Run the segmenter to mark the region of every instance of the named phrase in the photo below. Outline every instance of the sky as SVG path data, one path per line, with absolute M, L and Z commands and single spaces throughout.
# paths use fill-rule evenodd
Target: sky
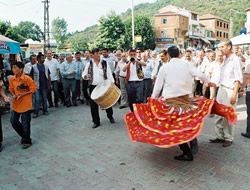
M 50 23 L 54 18 L 58 17 L 63 18 L 67 21 L 68 27 L 68 32 L 81 31 L 87 27 L 98 23 L 98 19 L 102 16 L 108 14 L 112 10 L 119 14 L 120 13 L 124 12 L 129 8 L 131 8 L 132 0 L 50 0 L 50 4 L 49 10 L 50 16 Z M 1 11 L 0 20 L 10 21 L 12 25 L 17 25 L 21 21 L 30 21 L 34 22 L 40 26 L 43 31 L 44 6 L 41 0 L 14 0 L 8 1 L 4 0 L 0 0 L 0 13 Z M 134 5 L 147 2 L 151 3 L 157 0 L 134 0 Z

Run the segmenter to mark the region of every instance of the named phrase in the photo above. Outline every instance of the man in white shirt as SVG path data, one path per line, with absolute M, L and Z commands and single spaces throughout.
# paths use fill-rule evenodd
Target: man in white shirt
M 82 78 L 85 80 L 89 80 L 90 86 L 89 85 L 89 89 L 90 97 L 92 92 L 97 85 L 101 83 L 105 80 L 109 80 L 113 82 L 114 84 L 114 78 L 113 78 L 111 70 L 108 63 L 100 58 L 101 55 L 99 49 L 94 49 L 92 53 L 93 53 L 93 59 L 89 62 L 86 65 L 84 70 L 82 74 Z M 90 105 L 92 120 L 94 124 L 92 128 L 96 128 L 100 126 L 99 106 L 91 99 L 90 100 Z M 106 108 L 107 116 L 111 123 L 115 123 L 113 116 L 113 111 L 112 107 L 107 109 Z
M 130 110 L 133 111 L 133 104 L 136 103 L 143 103 L 143 77 L 145 76 L 140 75 L 142 72 L 142 66 L 144 66 L 147 64 L 143 62 L 138 60 L 136 57 L 136 50 L 133 49 L 129 51 L 129 57 L 130 55 L 129 62 L 124 66 L 123 71 L 126 72 L 127 72 L 126 79 L 128 82 L 127 86 L 128 94 L 128 99 Z
M 214 61 L 215 63 L 215 56 L 216 56 L 214 51 L 212 50 L 207 50 L 207 54 L 208 62 L 207 60 L 206 65 L 204 69 L 204 72 L 209 79 L 211 79 L 212 71 L 213 73 L 213 68 L 215 64 Z M 211 93 L 210 91 L 210 87 L 204 86 L 203 87 L 203 96 L 207 98 L 210 98 Z
M 243 93 L 246 86 L 247 87 L 246 90 L 246 95 L 245 100 L 247 108 L 247 124 L 246 131 L 245 133 L 241 133 L 242 136 L 248 138 L 250 138 L 250 59 L 248 59 L 246 64 L 245 69 L 243 80 L 243 83 L 241 88 L 241 92 Z
M 90 96 L 89 95 L 88 91 L 89 83 L 88 85 L 88 80 L 82 80 L 82 89 L 84 97 L 86 100 L 86 104 L 89 105 Z M 91 52 L 89 50 L 85 50 L 84 54 L 83 65 L 83 72 L 86 66 L 88 62 L 89 63 L 91 59 Z
M 122 53 L 121 55 L 121 59 L 118 63 L 115 71 L 116 75 L 116 79 L 118 79 L 115 81 L 119 81 L 120 88 L 121 92 L 121 96 L 120 109 L 122 109 L 128 106 L 128 100 L 126 86 L 126 72 L 123 71 L 124 66 L 126 65 L 127 59 L 126 53 Z
M 179 59 L 179 49 L 174 46 L 169 48 L 168 49 L 168 54 L 170 58 L 169 63 L 163 65 L 160 70 L 155 83 L 152 96 L 154 98 L 158 98 L 162 90 L 162 96 L 166 99 L 176 98 L 187 99 L 192 92 L 193 78 L 197 77 L 204 82 L 209 82 L 209 79 L 201 72 L 197 68 L 183 60 Z M 183 154 L 175 157 L 176 160 L 189 161 L 193 161 L 193 156 L 192 152 L 189 147 L 188 143 L 180 144 L 180 148 L 183 152 Z
M 48 93 L 48 97 L 49 107 L 53 107 L 55 104 L 55 107 L 58 107 L 59 94 L 58 87 L 59 72 L 60 66 L 58 61 L 52 57 L 53 55 L 51 50 L 48 50 L 47 53 L 47 58 L 45 60 L 44 64 L 48 67 L 50 71 L 50 75 L 52 88 L 53 89 L 49 88 Z M 53 105 L 52 96 L 52 90 L 54 94 L 54 103 Z
M 154 64 L 153 60 L 148 56 L 150 56 L 150 52 L 149 50 L 146 54 L 145 51 L 142 56 L 143 60 L 146 64 L 147 65 L 142 67 L 142 69 L 144 74 L 143 85 L 144 85 L 143 92 L 143 96 L 145 104 L 147 102 L 147 98 L 151 96 L 152 92 L 153 84 L 153 82 L 151 78 L 153 69 L 154 69 Z
M 102 55 L 103 55 L 102 59 L 106 61 L 108 63 L 109 67 L 111 70 L 112 74 L 115 80 L 115 63 L 116 59 L 115 55 L 111 54 L 109 54 L 109 49 L 107 48 L 103 48 L 102 51 Z
M 238 91 L 243 79 L 241 67 L 239 58 L 232 52 L 232 43 L 231 41 L 227 41 L 222 44 L 221 48 L 225 56 L 224 62 L 221 66 L 221 70 L 217 77 L 214 77 L 213 82 L 220 86 L 218 92 L 216 100 L 220 103 L 224 104 L 225 105 L 234 107 L 236 109 L 238 97 Z M 216 125 L 215 129 L 217 137 L 216 139 L 210 139 L 211 144 L 212 143 L 223 143 L 223 147 L 227 147 L 232 145 L 233 139 L 235 125 L 229 124 L 227 120 L 223 117 L 218 117 L 220 118 L 216 121 Z
M 156 62 L 153 70 L 151 74 L 151 78 L 153 81 L 153 85 L 157 77 L 159 71 L 163 64 L 167 63 L 168 61 L 167 50 L 162 50 L 160 53 L 160 60 Z
M 37 88 L 36 92 L 32 95 L 32 101 L 34 113 L 33 118 L 37 118 L 38 116 L 39 111 L 40 107 L 40 101 L 39 84 L 39 71 L 37 67 L 37 60 L 36 55 L 31 55 L 30 58 L 30 63 L 25 64 L 24 71 L 24 73 L 28 75 L 35 81 Z
M 75 93 L 76 91 L 77 100 L 82 102 L 83 104 L 84 102 L 81 95 L 81 86 L 82 76 L 81 76 L 84 69 L 84 64 L 81 57 L 81 52 L 76 52 L 75 55 L 75 61 L 77 69 L 77 72 L 75 77 L 76 79 L 76 84 L 75 88 L 76 86 Z

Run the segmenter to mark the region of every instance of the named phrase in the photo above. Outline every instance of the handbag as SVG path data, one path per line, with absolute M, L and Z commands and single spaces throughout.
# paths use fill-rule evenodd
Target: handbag
M 141 65 L 137 65 L 137 75 L 139 79 L 144 79 L 144 74 L 142 68 L 142 66 Z

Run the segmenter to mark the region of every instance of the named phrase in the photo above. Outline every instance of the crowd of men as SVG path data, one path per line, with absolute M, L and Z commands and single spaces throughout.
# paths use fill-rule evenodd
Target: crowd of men
M 30 56 L 30 62 L 25 64 L 23 70 L 24 74 L 31 77 L 36 85 L 36 89 L 33 94 L 32 99 L 33 104 L 32 113 L 32 118 L 38 118 L 41 110 L 43 115 L 49 115 L 48 108 L 54 107 L 59 108 L 60 104 L 69 107 L 85 104 L 90 106 L 94 129 L 100 126 L 100 120 L 98 106 L 90 97 L 91 93 L 96 86 L 104 80 L 108 79 L 115 83 L 121 90 L 121 97 L 119 101 L 119 108 L 122 109 L 128 107 L 133 111 L 133 104 L 147 102 L 147 98 L 151 96 L 157 76 L 162 66 L 168 63 L 170 58 L 166 49 L 159 52 L 149 50 L 141 51 L 140 49 L 125 51 L 119 49 L 113 52 L 105 48 L 101 50 L 95 49 L 92 51 L 77 52 L 73 54 L 56 54 L 48 50 L 45 56 L 41 53 Z M 188 49 L 180 53 L 179 58 L 197 68 L 203 73 L 212 81 L 217 81 L 218 88 L 205 86 L 199 78 L 193 78 L 193 90 L 191 96 L 204 96 L 208 98 L 215 99 L 219 88 L 224 87 L 229 90 L 233 90 L 234 97 L 231 100 L 231 105 L 236 105 L 240 85 L 235 91 L 230 78 L 232 73 L 237 73 L 239 83 L 243 84 L 241 89 L 245 88 L 250 77 L 247 77 L 250 73 L 246 63 L 250 61 L 250 51 L 244 54 L 241 48 L 233 48 L 231 44 L 226 44 L 231 48 L 228 50 L 219 47 L 216 51 L 211 49 L 203 50 L 198 50 Z M 223 120 L 218 121 L 216 131 L 218 138 L 210 140 L 215 143 L 228 142 L 225 146 L 231 146 L 233 139 L 232 127 L 227 131 L 222 131 L 221 127 Z M 106 110 L 107 116 L 111 123 L 115 122 L 112 108 Z M 225 68 L 225 60 L 230 63 L 233 62 L 240 65 L 240 70 L 234 66 L 230 68 Z M 229 76 L 220 76 L 222 68 L 227 69 Z M 243 136 L 250 138 L 250 125 L 246 133 L 242 133 Z M 17 116 L 12 121 L 13 128 L 17 124 Z M 246 73 L 246 80 L 242 81 L 242 73 Z M 248 93 L 248 105 L 250 102 L 250 96 Z M 223 77 L 226 81 L 221 83 Z M 13 97 L 15 93 L 11 88 Z M 22 69 L 20 65 L 16 66 Z M 250 88 L 247 89 L 250 93 Z

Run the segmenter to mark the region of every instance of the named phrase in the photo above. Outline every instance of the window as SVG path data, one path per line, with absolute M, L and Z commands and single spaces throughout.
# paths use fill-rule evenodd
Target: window
M 228 29 L 229 28 L 229 24 L 227 24 L 226 28 Z
M 223 36 L 225 39 L 226 37 L 226 33 L 224 31 Z
M 219 31 L 217 31 L 217 37 L 219 37 Z
M 217 26 L 219 26 L 219 21 L 217 21 Z
M 198 19 L 197 14 L 192 13 L 192 17 L 191 15 L 192 20 L 196 20 L 197 22 L 197 17 Z
M 224 23 L 224 28 L 226 28 L 226 23 Z
M 220 37 L 222 37 L 222 32 L 220 32 Z
M 226 38 L 228 38 L 228 33 L 226 33 Z
M 220 27 L 222 27 L 222 22 L 220 22 Z
M 167 31 L 161 31 L 161 38 L 167 38 Z
M 162 18 L 161 20 L 161 24 L 167 24 L 167 18 Z

